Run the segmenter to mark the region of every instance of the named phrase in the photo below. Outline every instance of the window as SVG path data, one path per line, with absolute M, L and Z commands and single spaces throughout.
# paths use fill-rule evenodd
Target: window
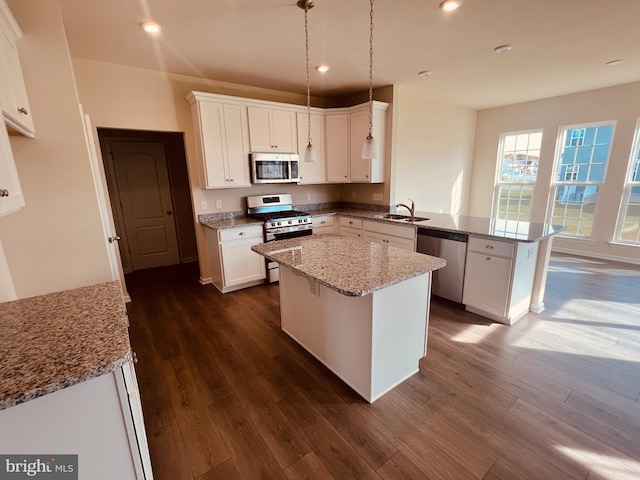
M 530 217 L 534 186 L 536 181 L 539 162 L 542 134 L 542 130 L 507 133 L 502 134 L 500 138 L 497 175 L 493 201 L 494 205 L 493 211 L 494 218 L 499 219 L 521 221 L 529 221 Z
M 551 223 L 566 226 L 561 235 L 583 238 L 592 238 L 599 196 L 605 177 L 613 135 L 614 123 L 606 123 L 564 128 L 560 132 L 555 162 L 555 179 L 550 192 L 552 196 L 551 209 Z
M 637 125 L 634 142 L 630 159 L 629 170 L 623 195 L 621 208 L 616 230 L 615 241 L 625 243 L 640 245 L 640 118 Z

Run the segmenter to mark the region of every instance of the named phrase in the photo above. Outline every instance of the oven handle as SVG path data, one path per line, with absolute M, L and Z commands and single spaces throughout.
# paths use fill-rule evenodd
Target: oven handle
M 306 225 L 287 226 L 276 228 L 270 229 L 266 231 L 267 235 L 272 234 L 274 235 L 284 233 L 295 232 L 300 231 L 300 232 L 313 229 L 311 224 L 304 224 Z

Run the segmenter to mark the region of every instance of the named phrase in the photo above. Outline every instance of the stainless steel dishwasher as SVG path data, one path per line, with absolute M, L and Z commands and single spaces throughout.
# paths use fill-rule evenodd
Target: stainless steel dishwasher
M 446 259 L 446 266 L 433 272 L 432 289 L 433 294 L 462 304 L 462 299 L 468 235 L 466 234 L 443 231 L 421 227 L 417 233 L 417 252 Z

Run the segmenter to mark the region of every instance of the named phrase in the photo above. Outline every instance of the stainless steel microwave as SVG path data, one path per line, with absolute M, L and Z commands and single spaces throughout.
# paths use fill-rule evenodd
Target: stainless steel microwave
M 256 184 L 263 183 L 295 183 L 299 182 L 299 154 L 253 153 L 251 153 L 250 158 L 252 183 Z

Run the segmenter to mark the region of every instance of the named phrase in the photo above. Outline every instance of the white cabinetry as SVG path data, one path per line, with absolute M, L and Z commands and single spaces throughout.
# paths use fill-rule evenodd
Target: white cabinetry
M 313 234 L 334 233 L 334 215 L 328 215 L 326 216 L 312 217 L 311 221 L 312 221 Z
M 197 95 L 191 94 L 188 98 L 191 104 L 195 136 L 200 168 L 201 182 L 202 188 L 222 188 L 247 187 L 251 185 L 249 165 L 249 140 L 247 116 L 247 107 L 239 105 L 218 103 Z
M 368 104 L 359 105 L 354 107 L 330 110 L 325 113 L 327 166 L 329 182 L 378 183 L 384 182 L 386 122 L 386 112 L 388 104 L 381 102 L 373 102 L 372 131 L 378 147 L 378 154 L 376 159 L 362 159 L 362 148 L 364 141 L 368 134 L 368 125 L 369 121 L 368 110 Z
M 346 217 L 339 217 L 339 233 L 342 235 L 362 238 L 362 220 L 354 218 Z
M 297 153 L 298 151 L 296 115 L 294 111 L 255 107 L 248 107 L 249 124 L 250 146 L 252 152 L 268 152 Z
M 529 309 L 539 243 L 507 242 L 469 236 L 463 295 L 463 302 L 468 310 L 504 323 L 512 324 L 527 313 Z
M 364 240 L 371 242 L 395 247 L 410 251 L 416 251 L 416 228 L 407 226 L 393 225 L 387 223 L 370 221 L 363 221 L 363 230 Z
M 47 454 L 58 452 L 78 455 L 82 478 L 97 480 L 128 479 L 135 480 L 149 480 L 153 479 L 137 383 L 132 363 L 128 363 L 109 373 L 0 411 L 0 431 L 12 433 L 8 435 L 0 435 L 0 450 L 4 454 L 22 454 L 26 453 Z
M 15 212 L 24 206 L 25 203 L 16 169 L 13 155 L 7 132 L 0 121 L 0 216 Z
M 353 107 L 349 113 L 350 163 L 350 182 L 377 183 L 384 182 L 386 119 L 387 104 L 380 102 L 373 102 L 372 133 L 377 145 L 377 157 L 373 159 L 362 159 L 362 148 L 364 141 L 368 134 L 369 117 L 368 112 L 368 105 Z
M 349 118 L 347 113 L 336 113 L 326 112 L 325 117 L 326 145 L 327 169 L 327 180 L 331 183 L 345 183 L 349 181 Z
M 4 0 L 0 0 L 0 100 L 5 122 L 12 128 L 28 137 L 34 137 L 34 126 L 23 77 L 19 58 L 16 46 L 16 40 L 21 37 L 22 33 L 6 4 Z
M 308 119 L 309 117 L 307 113 L 297 113 L 298 150 L 300 157 L 299 170 L 300 184 L 313 184 L 326 183 L 326 161 L 324 145 L 325 134 L 324 129 L 324 116 L 321 114 L 311 112 L 311 130 L 312 144 L 316 153 L 317 158 L 317 162 L 304 162 L 304 156 L 308 142 Z
M 249 225 L 251 226 L 217 230 L 207 229 L 207 238 L 208 252 L 210 257 L 213 283 L 220 292 L 224 293 L 259 284 L 266 278 L 264 258 L 251 250 L 251 246 L 263 242 L 263 225 Z

